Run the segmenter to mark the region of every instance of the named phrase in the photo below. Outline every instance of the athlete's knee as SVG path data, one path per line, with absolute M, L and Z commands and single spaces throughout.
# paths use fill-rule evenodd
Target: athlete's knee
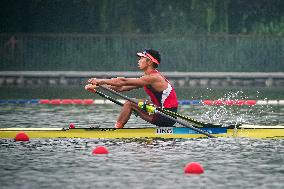
M 133 104 L 129 101 L 126 101 L 124 104 L 124 106 L 129 107 L 133 106 L 130 104 Z
M 124 104 L 124 107 L 131 108 L 132 109 L 136 107 L 136 103 L 135 105 L 134 103 L 130 101 L 126 101 Z

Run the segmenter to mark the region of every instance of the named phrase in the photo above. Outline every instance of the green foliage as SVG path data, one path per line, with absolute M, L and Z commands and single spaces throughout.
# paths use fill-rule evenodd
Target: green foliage
M 146 0 L 142 1 L 130 0 L 31 0 L 27 1 L 21 0 L 0 0 L 0 33 L 9 33 L 13 32 L 22 33 L 90 33 L 113 34 L 161 34 L 170 35 L 174 34 L 178 35 L 183 34 L 214 34 L 218 33 L 237 34 L 274 34 L 283 36 L 284 4 L 284 0 L 210 0 Z
M 59 70 L 136 71 L 137 67 L 135 52 L 147 48 L 153 48 L 162 51 L 162 59 L 161 70 L 166 71 L 283 71 L 284 27 L 284 0 L 146 0 L 142 1 L 134 0 L 0 0 L 0 70 Z
M 91 35 L 65 34 L 61 35 L 55 34 L 49 34 L 23 35 L 19 34 L 12 37 L 9 35 L 0 35 L 0 44 L 5 44 L 0 50 L 0 70 L 52 70 L 103 71 L 138 71 L 136 52 L 148 48 L 156 49 L 160 51 L 162 58 L 161 64 L 158 68 L 162 71 L 224 71 L 238 72 L 239 71 L 256 71 L 263 72 L 284 70 L 284 55 L 283 53 L 284 41 L 282 37 L 261 36 L 217 35 L 166 36 L 162 35 Z M 16 43 L 13 42 L 15 37 Z

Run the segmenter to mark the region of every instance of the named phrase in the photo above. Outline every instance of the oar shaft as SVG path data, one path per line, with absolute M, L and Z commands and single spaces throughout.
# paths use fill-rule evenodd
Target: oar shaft
M 123 95 L 120 93 L 107 87 L 100 85 L 101 89 L 102 87 L 103 89 L 108 91 L 124 99 L 134 103 L 138 103 L 139 102 L 135 100 L 124 95 Z
M 199 126 L 203 126 L 207 124 L 202 122 L 201 122 L 192 118 L 179 114 L 175 112 L 170 111 L 170 110 L 158 108 L 158 110 L 166 114 L 173 116 L 178 117 L 182 119 L 186 120 L 195 124 Z
M 99 91 L 96 91 L 96 93 L 102 97 L 107 99 L 111 101 L 112 102 L 113 102 L 118 105 L 123 106 L 123 103 L 122 103 L 115 99 Z
M 214 126 L 215 127 L 220 127 L 223 125 L 219 124 L 215 124 L 203 122 L 199 121 L 184 115 L 174 112 L 170 111 L 170 110 L 158 108 L 158 110 L 164 113 L 174 117 L 177 117 L 192 123 L 194 124 L 194 126 L 202 127 L 206 127 L 206 126 L 210 127 Z
M 188 127 L 195 131 L 198 131 L 196 132 L 201 133 L 209 137 L 214 138 L 216 137 L 204 131 L 187 124 L 166 114 L 157 110 L 156 113 L 157 113 L 163 116 L 163 117 L 167 117 L 169 119 L 173 120 L 178 123 L 186 127 Z M 135 100 L 128 97 L 109 88 L 103 86 L 99 86 L 106 90 L 124 99 L 134 103 L 138 103 Z

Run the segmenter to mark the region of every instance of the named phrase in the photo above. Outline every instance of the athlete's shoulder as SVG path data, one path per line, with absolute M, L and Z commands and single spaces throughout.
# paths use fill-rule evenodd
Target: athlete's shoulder
M 156 82 L 157 81 L 157 77 L 152 75 L 144 75 L 140 77 L 139 77 L 137 81 L 138 81 L 145 86 L 146 85 L 150 85 Z

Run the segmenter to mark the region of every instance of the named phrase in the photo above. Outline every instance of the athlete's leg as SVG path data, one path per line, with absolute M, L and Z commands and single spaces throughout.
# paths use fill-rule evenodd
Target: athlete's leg
M 125 124 L 126 124 L 130 117 L 132 113 L 132 107 L 131 109 L 132 104 L 131 106 L 132 103 L 128 101 L 126 101 L 123 106 L 121 110 L 120 114 L 116 122 L 115 127 L 116 128 L 123 128 Z
M 134 111 L 138 113 L 139 117 L 140 117 L 144 120 L 149 122 L 150 123 L 152 122 L 153 116 L 154 115 L 150 115 L 146 112 L 140 108 L 139 109 L 138 105 L 129 101 L 126 101 L 123 106 L 120 114 L 116 122 L 115 127 L 118 128 L 123 128 L 124 126 L 128 121 L 129 120 L 132 113 L 132 111 Z

